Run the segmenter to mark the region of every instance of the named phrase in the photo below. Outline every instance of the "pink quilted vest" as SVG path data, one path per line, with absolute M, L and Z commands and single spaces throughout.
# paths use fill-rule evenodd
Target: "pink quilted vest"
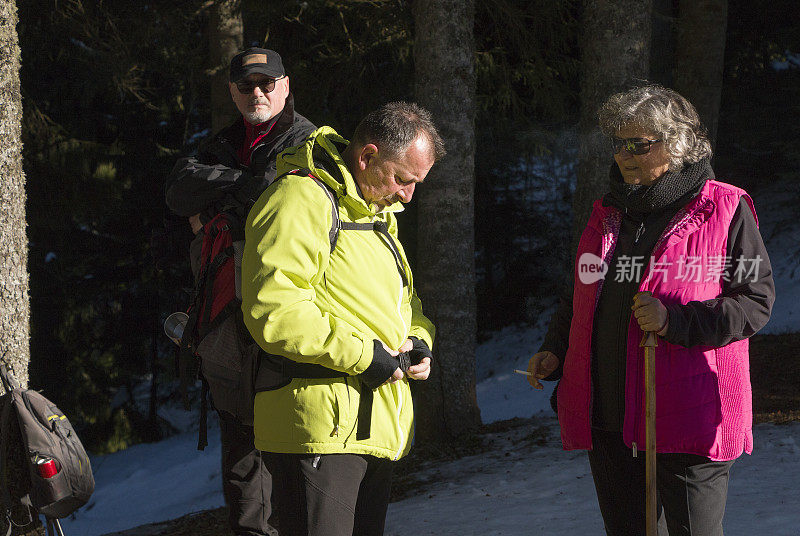
M 700 346 L 685 348 L 660 340 L 656 352 L 656 421 L 657 451 L 664 453 L 688 453 L 706 456 L 715 461 L 730 460 L 752 450 L 752 402 L 749 369 L 748 341 L 744 339 L 719 348 Z M 686 263 L 702 262 L 702 266 L 715 265 L 726 255 L 729 225 L 743 195 L 755 215 L 752 202 L 744 190 L 716 181 L 707 181 L 700 193 L 670 221 L 656 245 L 643 273 L 639 289 L 650 291 L 666 305 L 716 298 L 722 291 L 722 279 L 712 271 L 690 272 Z M 576 261 L 575 286 L 569 343 L 558 393 L 558 411 L 563 447 L 567 449 L 591 449 L 592 395 L 590 366 L 594 315 L 603 280 L 587 285 L 580 281 Z M 628 331 L 623 439 L 629 447 L 645 448 L 644 404 L 643 350 L 638 346 L 643 333 L 631 314 Z M 598 199 L 580 241 L 576 259 L 588 251 L 610 263 L 620 229 L 621 213 L 613 207 L 604 207 Z

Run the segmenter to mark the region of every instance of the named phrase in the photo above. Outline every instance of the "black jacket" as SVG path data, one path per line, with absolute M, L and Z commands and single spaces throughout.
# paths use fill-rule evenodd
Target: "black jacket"
M 279 153 L 290 147 L 301 144 L 316 127 L 308 120 L 294 111 L 293 98 L 290 93 L 283 109 L 270 132 L 252 151 L 250 166 L 245 166 L 240 162 L 237 153 L 244 142 L 245 130 L 244 120 L 241 116 L 231 125 L 222 130 L 201 146 L 196 157 L 182 158 L 177 162 L 166 181 L 166 201 L 169 208 L 179 216 L 190 217 L 199 213 L 204 224 L 217 214 L 226 210 L 234 210 L 243 220 L 250 207 L 264 190 L 276 178 L 276 158 Z

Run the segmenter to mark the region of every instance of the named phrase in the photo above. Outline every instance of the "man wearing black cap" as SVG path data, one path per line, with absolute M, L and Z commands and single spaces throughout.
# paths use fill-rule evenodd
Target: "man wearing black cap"
M 201 146 L 196 157 L 183 158 L 178 161 L 166 181 L 166 201 L 170 209 L 178 215 L 187 218 L 196 236 L 189 249 L 194 275 L 198 276 L 200 255 L 203 239 L 203 226 L 218 214 L 225 212 L 234 215 L 243 224 L 250 208 L 261 193 L 276 177 L 275 157 L 285 149 L 300 144 L 316 127 L 304 117 L 294 111 L 293 99 L 281 58 L 275 51 L 259 48 L 250 48 L 234 56 L 230 64 L 229 87 L 232 99 L 241 115 L 233 124 L 219 132 Z M 271 477 L 255 447 L 252 423 L 245 421 L 227 410 L 224 388 L 215 389 L 214 378 L 203 368 L 219 418 L 221 432 L 223 493 L 230 512 L 229 523 L 236 535 L 257 535 L 276 534 L 267 521 L 270 514 Z
M 229 89 L 234 103 L 242 116 L 201 146 L 196 157 L 180 159 L 166 181 L 166 198 L 168 206 L 177 214 L 188 218 L 195 232 L 217 214 L 232 207 L 244 209 L 243 216 L 267 185 L 275 179 L 275 156 L 286 148 L 299 144 L 317 127 L 295 111 L 289 84 L 280 56 L 273 50 L 250 48 L 238 54 L 231 60 Z

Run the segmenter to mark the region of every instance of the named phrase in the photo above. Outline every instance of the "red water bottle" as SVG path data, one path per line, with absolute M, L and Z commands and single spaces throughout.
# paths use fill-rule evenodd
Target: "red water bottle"
M 58 473 L 58 468 L 55 459 L 51 458 L 39 458 L 36 463 L 37 463 L 38 473 L 42 478 L 47 479 L 51 478 Z

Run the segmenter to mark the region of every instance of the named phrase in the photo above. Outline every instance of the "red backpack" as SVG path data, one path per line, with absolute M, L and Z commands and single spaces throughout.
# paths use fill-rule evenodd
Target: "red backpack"
M 253 425 L 253 402 L 261 350 L 244 327 L 241 309 L 241 265 L 244 242 L 244 223 L 232 213 L 222 212 L 204 225 L 196 240 L 203 240 L 198 259 L 193 259 L 193 265 L 199 266 L 187 319 L 180 342 L 177 366 L 185 408 L 189 409 L 188 386 L 200 376 L 202 380 L 200 431 L 198 449 L 202 450 L 207 444 L 207 396 L 210 392 L 215 409 L 234 415 L 241 423 Z M 277 178 L 290 174 L 306 175 L 315 181 L 326 193 L 332 204 L 332 225 L 329 235 L 332 252 L 341 227 L 335 193 L 307 170 L 294 170 Z

